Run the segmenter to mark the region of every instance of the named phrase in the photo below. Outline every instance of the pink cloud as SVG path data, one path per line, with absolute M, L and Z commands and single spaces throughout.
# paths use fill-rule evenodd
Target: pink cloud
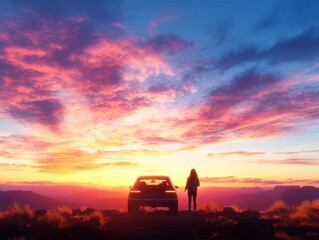
M 14 156 L 11 152 L 3 150 L 0 150 L 0 156 L 3 158 L 12 158 Z
M 256 155 L 265 154 L 265 152 L 256 152 L 240 151 L 232 151 L 234 152 L 229 152 L 213 153 L 208 153 L 207 156 L 210 157 L 225 157 L 237 155 L 238 156 L 251 156 Z
M 118 22 L 113 22 L 111 25 L 116 28 L 118 28 L 126 32 L 128 32 L 128 28 L 124 25 Z
M 275 74 L 267 73 L 260 73 L 253 69 L 244 72 L 233 78 L 229 85 L 218 87 L 210 92 L 202 104 L 193 105 L 184 111 L 184 113 L 180 119 L 176 119 L 176 126 L 183 125 L 186 130 L 181 136 L 186 139 L 200 139 L 201 144 L 205 144 L 241 138 L 256 138 L 273 137 L 294 132 L 302 127 L 304 122 L 311 122 L 319 119 L 318 108 L 319 96 L 318 91 L 314 88 L 306 88 L 302 85 L 297 83 L 286 90 L 281 89 L 281 83 L 285 84 L 285 81 Z M 274 90 L 269 92 L 269 88 Z
M 252 163 L 265 164 L 284 165 L 298 165 L 315 166 L 319 165 L 319 159 L 313 158 L 289 158 L 285 159 L 259 159 L 248 161 Z
M 272 153 L 274 154 L 283 155 L 281 154 L 286 155 L 293 155 L 301 153 L 302 152 L 287 151 L 289 152 L 276 152 Z
M 5 97 L 0 103 L 2 107 L 2 113 L 26 123 L 45 125 L 52 129 L 57 129 L 64 120 L 64 116 L 69 112 L 71 106 L 64 103 L 66 95 L 77 95 L 85 100 L 80 100 L 83 107 L 93 112 L 97 117 L 113 119 L 117 117 L 128 115 L 138 109 L 145 108 L 155 101 L 163 102 L 172 100 L 176 95 L 173 89 L 167 99 L 166 92 L 146 92 L 143 83 L 146 79 L 160 75 L 173 77 L 174 73 L 169 64 L 163 56 L 161 51 L 150 51 L 148 45 L 135 42 L 132 38 L 111 39 L 98 33 L 92 32 L 87 33 L 82 21 L 65 21 L 51 22 L 37 17 L 39 24 L 36 31 L 26 24 L 20 24 L 6 23 L 2 36 L 7 36 L 4 49 L 5 56 L 1 58 L 1 67 L 5 69 L 2 79 L 5 83 L 1 91 L 6 93 Z
M 25 136 L 19 135 L 13 135 L 9 136 L 0 136 L 0 148 L 6 150 L 3 150 L 1 156 L 5 158 L 8 158 L 12 160 L 21 160 L 28 161 L 38 157 L 41 153 L 56 147 L 60 145 L 65 145 L 69 143 L 67 140 L 63 140 L 58 143 L 54 141 L 48 136 L 48 139 L 44 136 L 41 137 L 24 135 Z

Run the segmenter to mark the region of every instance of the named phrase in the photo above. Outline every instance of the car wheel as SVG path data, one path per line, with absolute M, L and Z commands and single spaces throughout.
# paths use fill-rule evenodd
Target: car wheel
M 128 201 L 128 213 L 131 214 L 135 214 L 137 213 L 139 209 L 139 205 L 138 205 L 135 203 Z
M 178 213 L 178 202 L 176 201 L 175 203 L 170 206 L 170 210 L 172 214 L 177 215 Z

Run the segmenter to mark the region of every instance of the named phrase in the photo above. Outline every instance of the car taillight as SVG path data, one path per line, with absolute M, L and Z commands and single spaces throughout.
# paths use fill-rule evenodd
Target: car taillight
M 166 193 L 176 193 L 176 191 L 174 190 L 165 190 Z
M 140 190 L 131 190 L 130 193 L 140 193 Z

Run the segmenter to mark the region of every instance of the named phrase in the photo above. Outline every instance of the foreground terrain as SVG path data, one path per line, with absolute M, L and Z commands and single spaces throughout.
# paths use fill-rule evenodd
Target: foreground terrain
M 14 239 L 18 240 L 37 239 L 140 239 L 218 239 L 222 240 L 241 239 L 277 239 L 288 240 L 319 239 L 319 201 L 307 201 L 296 207 L 291 207 L 278 200 L 272 207 L 262 212 L 238 209 L 234 207 L 226 207 L 222 209 L 213 204 L 204 206 L 196 213 L 190 213 L 181 210 L 178 215 L 171 215 L 168 211 L 149 209 L 145 209 L 136 215 L 128 215 L 127 213 L 114 210 L 100 211 L 85 208 L 74 210 L 67 207 L 60 207 L 55 209 L 34 211 L 27 207 L 16 204 L 0 212 L 0 239 Z

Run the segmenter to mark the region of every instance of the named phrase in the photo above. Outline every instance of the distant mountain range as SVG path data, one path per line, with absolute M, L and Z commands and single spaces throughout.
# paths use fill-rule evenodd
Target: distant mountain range
M 211 191 L 205 190 L 204 194 L 207 195 L 202 197 L 204 199 L 206 198 L 217 203 L 222 206 L 229 205 L 237 205 L 238 207 L 246 209 L 261 210 L 265 209 L 271 206 L 273 202 L 277 200 L 281 200 L 285 202 L 290 205 L 297 205 L 306 200 L 312 200 L 319 199 L 319 188 L 311 186 L 306 186 L 302 187 L 298 186 L 276 186 L 271 190 L 264 190 L 260 188 L 249 189 L 237 189 L 228 191 L 214 195 Z
M 90 208 L 99 209 L 121 209 L 126 208 L 127 200 L 127 193 L 125 192 L 107 190 L 103 190 L 93 189 L 94 190 L 89 190 L 83 191 L 73 194 L 60 197 L 59 200 L 61 200 L 67 202 L 71 202 L 73 206 L 78 208 L 79 207 L 85 206 Z
M 200 188 L 198 194 L 198 201 L 199 205 L 211 202 L 214 202 L 222 206 L 236 205 L 240 208 L 246 209 L 261 210 L 265 209 L 272 205 L 275 200 L 282 200 L 288 204 L 293 205 L 297 205 L 306 200 L 312 200 L 319 199 L 319 188 L 308 186 L 301 187 L 299 186 L 277 186 L 270 190 L 265 190 L 261 188 L 206 188 Z M 72 208 L 86 207 L 98 209 L 125 209 L 127 202 L 127 193 L 116 191 L 96 190 L 92 190 L 82 191 L 65 196 L 59 195 L 55 197 L 49 197 L 38 194 L 31 191 L 12 190 L 10 191 L 0 191 L 0 209 L 6 208 L 11 204 L 16 202 L 22 205 L 29 205 L 33 210 L 53 208 L 59 206 L 69 206 Z M 179 201 L 180 209 L 187 209 L 187 195 L 180 190 L 179 191 Z
M 282 193 L 281 194 L 280 196 L 282 200 L 286 202 L 287 204 L 294 205 L 300 204 L 302 201 L 307 200 L 312 200 L 319 199 L 319 188 L 316 188 L 312 186 L 307 186 L 300 188 L 296 188 L 290 189 Z
M 35 193 L 31 191 L 23 191 L 19 190 L 21 191 L 0 191 L 0 209 L 4 209 L 14 203 L 17 203 L 21 205 L 28 205 L 33 209 L 42 209 L 53 208 L 59 206 L 63 206 L 68 205 L 68 204 L 58 200 L 55 200 L 51 198 Z

